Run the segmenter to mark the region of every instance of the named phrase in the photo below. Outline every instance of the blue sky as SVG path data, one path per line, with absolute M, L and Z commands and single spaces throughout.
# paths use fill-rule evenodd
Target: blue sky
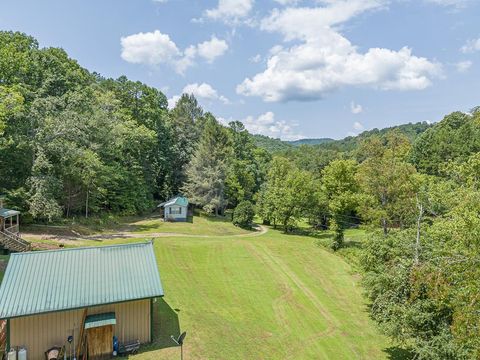
M 195 94 L 204 108 L 225 122 L 231 119 L 242 120 L 251 131 L 285 139 L 305 137 L 327 137 L 340 138 L 376 127 L 380 128 L 408 122 L 440 120 L 444 114 L 457 110 L 467 111 L 480 103 L 480 0 L 213 0 L 209 1 L 179 0 L 42 0 L 1 0 L 0 5 L 0 29 L 17 30 L 36 37 L 42 46 L 62 47 L 84 67 L 108 77 L 126 76 L 133 80 L 139 80 L 162 90 L 173 104 L 178 95 L 185 91 Z

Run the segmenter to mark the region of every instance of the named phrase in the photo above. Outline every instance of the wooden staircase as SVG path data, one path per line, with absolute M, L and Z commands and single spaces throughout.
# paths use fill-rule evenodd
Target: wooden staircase
M 4 355 L 7 351 L 6 347 L 7 345 L 7 321 L 5 320 L 0 320 L 0 354 Z
M 13 252 L 20 252 L 31 251 L 32 248 L 30 243 L 23 239 L 22 239 L 20 235 L 12 233 L 7 230 L 0 230 L 0 245 L 6 249 Z

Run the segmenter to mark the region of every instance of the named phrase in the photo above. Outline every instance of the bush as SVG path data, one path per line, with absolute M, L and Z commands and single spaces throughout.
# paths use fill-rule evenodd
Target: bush
M 243 201 L 238 204 L 233 213 L 233 224 L 240 227 L 250 229 L 252 226 L 254 214 L 254 208 L 251 202 L 247 201 Z

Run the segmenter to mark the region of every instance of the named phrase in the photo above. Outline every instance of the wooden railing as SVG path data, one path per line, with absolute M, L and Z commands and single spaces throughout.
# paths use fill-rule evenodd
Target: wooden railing
M 10 233 L 16 234 L 19 233 L 19 225 L 17 224 L 10 227 L 4 229 Z
M 0 243 L 7 249 L 11 251 L 22 252 L 31 250 L 31 244 L 23 239 L 17 234 L 12 233 L 6 230 L 2 230 L 4 231 L 0 231 Z

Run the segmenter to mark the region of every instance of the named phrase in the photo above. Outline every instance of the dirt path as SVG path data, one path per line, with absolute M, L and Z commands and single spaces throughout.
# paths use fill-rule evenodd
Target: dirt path
M 45 240 L 71 241 L 86 240 L 109 240 L 125 238 L 139 238 L 144 237 L 148 238 L 171 237 L 182 237 L 201 238 L 244 237 L 256 237 L 265 234 L 268 230 L 268 228 L 262 225 L 255 225 L 255 231 L 247 234 L 223 235 L 202 235 L 188 234 L 165 232 L 159 233 L 157 232 L 151 233 L 123 232 L 95 235 L 78 235 L 74 236 L 68 235 L 58 235 L 26 233 L 22 233 L 23 236 L 27 237 L 40 237 Z

